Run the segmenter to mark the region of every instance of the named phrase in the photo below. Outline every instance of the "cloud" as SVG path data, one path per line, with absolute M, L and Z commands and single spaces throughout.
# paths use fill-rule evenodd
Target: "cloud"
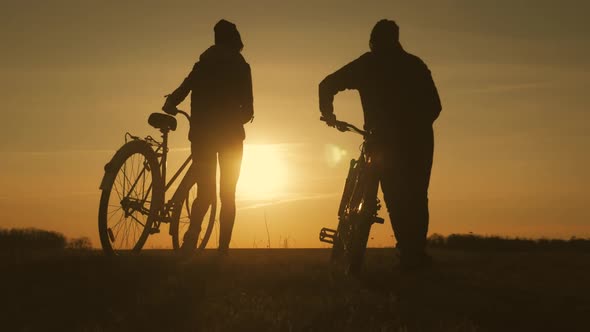
M 265 143 L 261 144 L 255 143 L 248 143 L 244 144 L 244 150 L 246 151 L 254 149 L 261 149 L 276 151 L 288 151 L 293 148 L 300 147 L 304 145 L 304 143 L 296 142 L 285 142 L 283 143 L 271 143 L 267 144 Z M 177 147 L 175 148 L 170 148 L 169 151 L 172 152 L 190 152 L 191 148 L 189 147 Z
M 256 201 L 248 200 L 238 200 L 244 202 L 250 202 L 245 206 L 238 208 L 238 210 L 246 210 L 278 205 L 296 202 L 312 200 L 319 200 L 339 197 L 341 193 L 302 193 L 298 194 L 289 194 L 282 198 L 275 199 L 271 200 L 260 200 Z
M 62 199 L 78 197 L 100 197 L 100 192 L 97 187 L 97 190 L 93 191 L 75 191 L 53 192 L 21 192 L 15 193 L 10 196 L 0 196 L 0 200 L 18 200 L 22 201 L 24 199 L 40 200 L 55 199 Z
M 503 92 L 518 91 L 530 89 L 534 89 L 551 86 L 555 82 L 547 81 L 543 82 L 539 81 L 540 82 L 516 83 L 506 83 L 492 84 L 484 86 L 478 87 L 469 88 L 462 91 L 471 92 Z
M 68 150 L 67 148 L 63 150 L 36 151 L 6 151 L 5 153 L 26 157 L 39 157 L 60 155 L 67 154 L 114 154 L 116 150 L 112 149 L 111 150 L 99 149 L 74 149 Z

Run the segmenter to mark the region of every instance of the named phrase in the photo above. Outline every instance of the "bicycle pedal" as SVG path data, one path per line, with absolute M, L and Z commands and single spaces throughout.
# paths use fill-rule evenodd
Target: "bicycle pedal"
M 375 223 L 380 224 L 384 224 L 384 218 L 379 217 L 375 217 L 373 221 Z
M 320 232 L 319 237 L 320 241 L 323 242 L 333 244 L 337 234 L 337 231 L 332 229 L 326 228 L 322 228 Z
M 149 233 L 151 234 L 149 235 L 154 234 L 160 233 L 160 229 L 158 228 L 151 228 Z

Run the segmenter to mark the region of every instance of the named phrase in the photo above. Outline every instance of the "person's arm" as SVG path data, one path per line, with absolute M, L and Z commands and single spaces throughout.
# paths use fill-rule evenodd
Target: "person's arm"
M 254 116 L 253 103 L 253 96 L 252 79 L 250 66 L 246 63 L 245 70 L 243 76 L 242 85 L 241 89 L 242 89 L 240 105 L 241 111 L 241 122 L 244 124 L 248 122 L 253 120 Z
M 321 114 L 328 123 L 335 120 L 333 105 L 334 96 L 339 92 L 348 89 L 358 89 L 360 85 L 361 80 L 360 76 L 362 72 L 363 57 L 362 57 L 348 64 L 332 74 L 326 77 L 319 85 L 319 106 Z
M 423 65 L 421 97 L 422 102 L 424 103 L 423 106 L 429 120 L 433 122 L 437 119 L 442 109 L 441 101 L 435 84 L 433 80 L 431 72 L 426 65 L 422 63 Z
M 183 102 L 190 92 L 193 85 L 193 81 L 195 78 L 199 68 L 199 63 L 197 62 L 194 66 L 192 70 L 177 89 L 169 95 L 168 95 L 164 105 L 161 109 L 167 113 L 175 114 L 176 107 Z

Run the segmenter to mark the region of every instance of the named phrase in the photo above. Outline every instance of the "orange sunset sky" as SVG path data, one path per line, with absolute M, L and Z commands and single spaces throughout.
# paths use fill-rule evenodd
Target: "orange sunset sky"
M 98 246 L 97 213 L 103 167 L 123 141 L 126 130 L 136 135 L 158 135 L 146 122 L 148 115 L 161 109 L 165 95 L 173 90 L 191 69 L 199 54 L 213 43 L 213 26 L 221 17 L 237 23 L 245 45 L 243 53 L 252 68 L 256 119 L 248 125 L 242 174 L 238 189 L 238 212 L 232 247 L 266 247 L 265 214 L 272 247 L 282 246 L 286 237 L 290 247 L 323 247 L 316 237 L 321 226 L 336 226 L 336 212 L 350 158 L 357 156 L 361 137 L 340 133 L 319 122 L 317 84 L 327 75 L 367 51 L 370 30 L 379 19 L 388 18 L 398 21 L 402 45 L 428 63 L 442 98 L 443 110 L 435 125 L 436 151 L 430 190 L 431 233 L 474 233 L 534 237 L 590 237 L 590 152 L 590 125 L 588 92 L 590 61 L 588 1 L 477 1 L 459 0 L 425 1 L 152 1 L 64 1 L 3 0 L 0 12 L 0 108 L 2 129 L 0 133 L 0 227 L 34 227 L 58 231 L 72 237 L 87 236 Z M 358 93 L 351 91 L 337 95 L 335 106 L 338 117 L 361 125 L 362 115 Z M 170 167 L 178 164 L 188 154 L 187 123 L 179 118 L 179 129 L 171 135 Z M 393 246 L 392 231 L 388 221 L 373 228 L 369 246 Z M 147 247 L 170 247 L 170 237 L 158 234 L 148 241 Z M 180 108 L 189 110 L 188 100 Z

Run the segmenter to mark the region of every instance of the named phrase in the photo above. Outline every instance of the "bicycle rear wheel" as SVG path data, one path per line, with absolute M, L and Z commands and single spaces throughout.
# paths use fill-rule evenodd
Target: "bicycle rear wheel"
M 172 221 L 170 225 L 170 233 L 172 237 L 172 244 L 174 249 L 179 249 L 182 244 L 184 235 L 189 228 L 193 201 L 196 198 L 197 190 L 196 184 L 182 197 L 184 197 L 179 204 L 174 210 L 172 217 Z M 202 221 L 201 228 L 196 246 L 200 250 L 205 249 L 209 241 L 214 229 L 216 216 L 216 200 L 214 200 L 209 210 L 209 215 L 206 214 Z
M 148 143 L 137 140 L 126 143 L 118 150 L 112 159 L 105 167 L 105 175 L 101 184 L 102 193 L 99 208 L 98 225 L 101 244 L 104 252 L 108 254 L 136 253 L 141 250 L 152 230 L 152 226 L 163 203 L 164 184 L 160 173 L 156 154 Z

